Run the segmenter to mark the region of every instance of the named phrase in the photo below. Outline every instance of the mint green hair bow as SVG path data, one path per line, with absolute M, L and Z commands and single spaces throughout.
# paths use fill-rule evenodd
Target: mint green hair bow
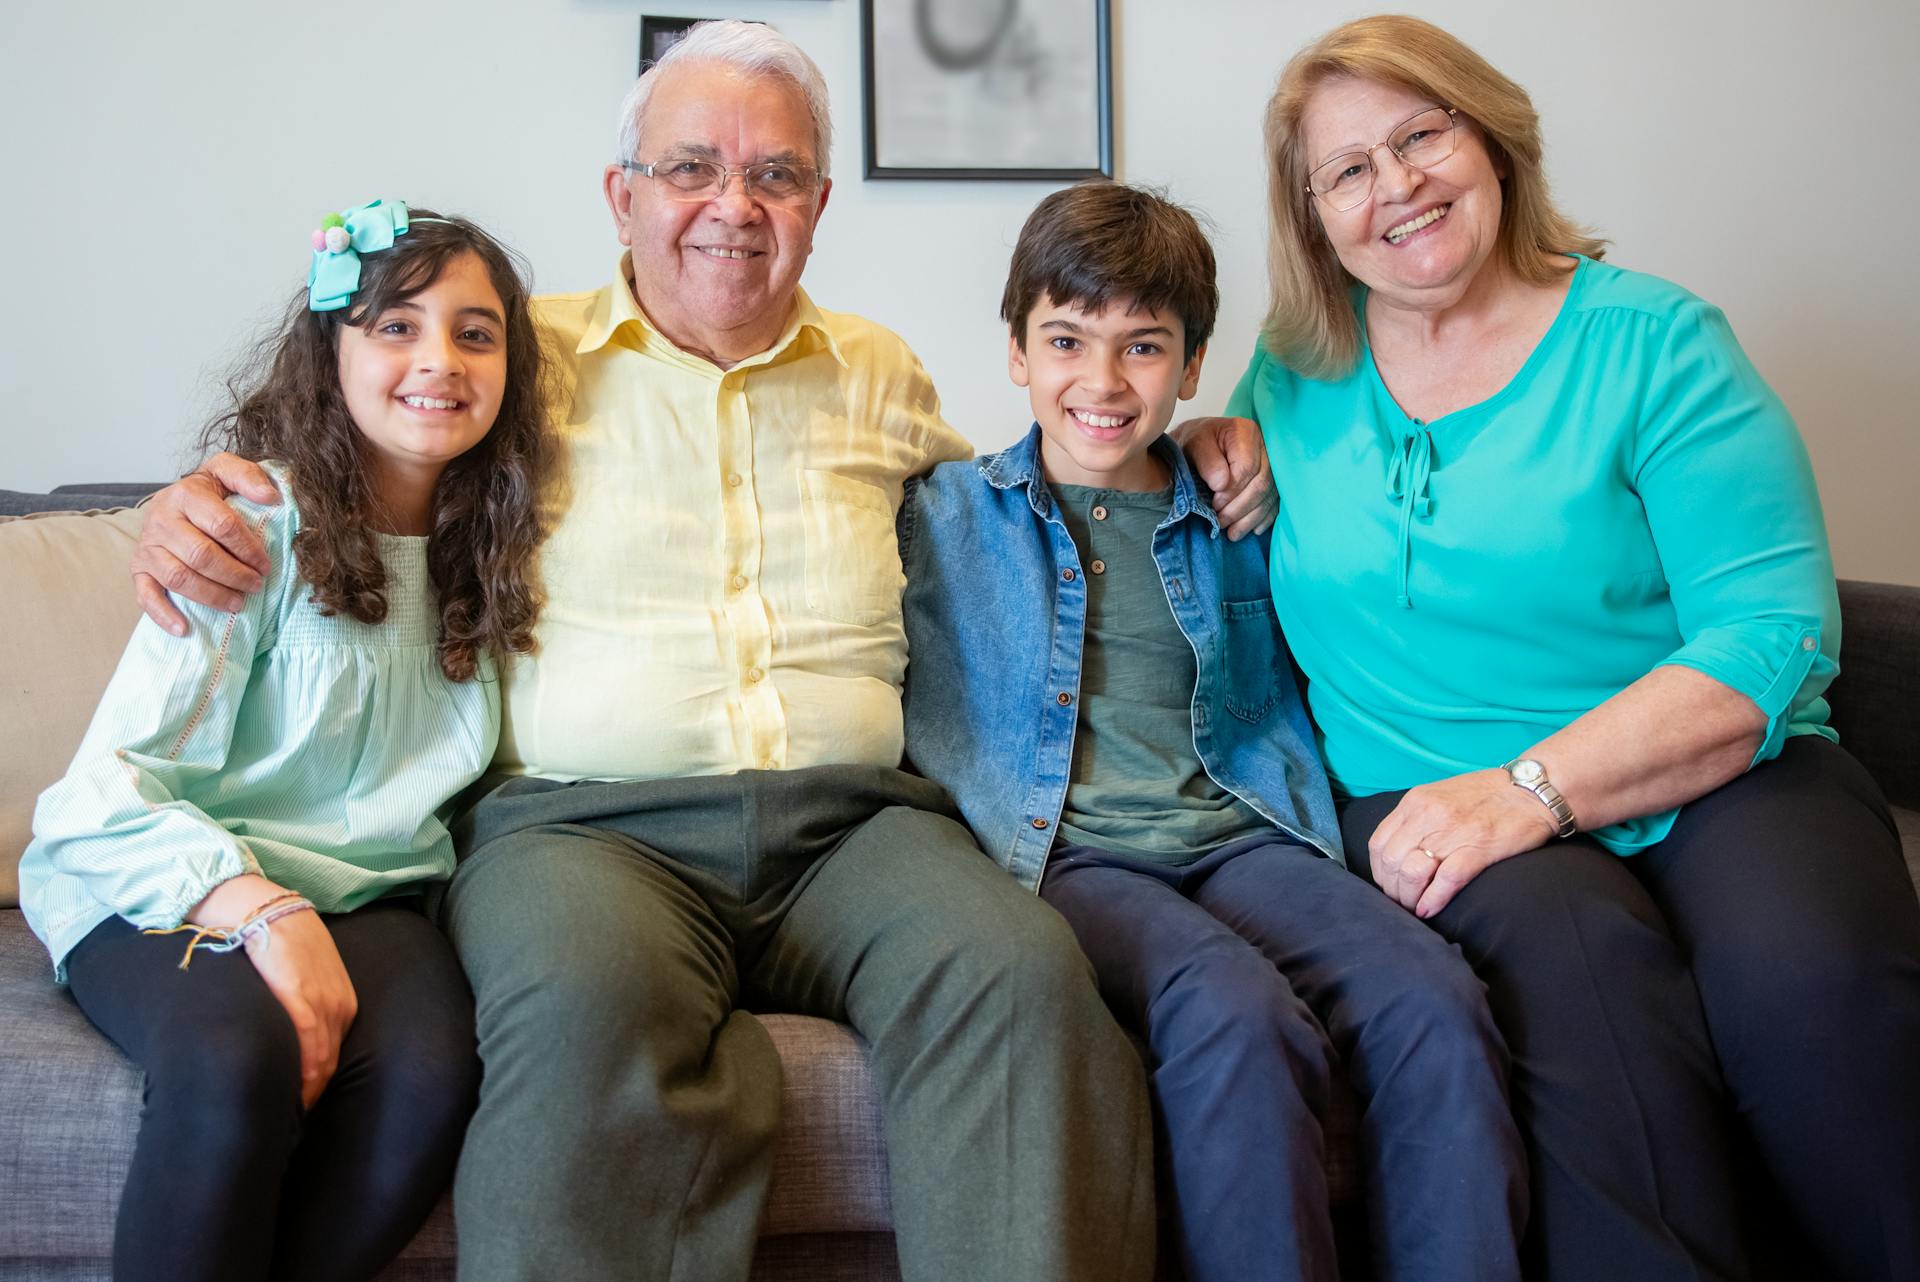
M 400 200 L 378 200 L 323 218 L 321 227 L 312 233 L 314 252 L 309 274 L 309 309 L 318 312 L 344 309 L 359 286 L 361 274 L 360 254 L 388 249 L 409 227 L 408 207 Z

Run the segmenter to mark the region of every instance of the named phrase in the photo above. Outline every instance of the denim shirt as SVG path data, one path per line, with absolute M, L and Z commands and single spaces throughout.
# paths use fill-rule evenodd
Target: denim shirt
M 1069 785 L 1084 652 L 1087 592 L 1079 556 L 1041 471 L 1037 425 L 1023 442 L 997 454 L 942 465 L 908 488 L 898 517 L 909 663 L 904 696 L 907 754 L 914 766 L 951 793 L 985 851 L 1030 890 L 1038 889 Z M 1173 471 L 1173 504 L 1153 535 L 1154 555 L 1176 622 L 1196 653 L 1197 679 L 1191 705 L 1194 746 L 1207 774 L 1292 838 L 1344 863 L 1329 785 L 1271 603 L 1264 540 L 1228 541 L 1180 450 L 1163 438 L 1152 447 Z

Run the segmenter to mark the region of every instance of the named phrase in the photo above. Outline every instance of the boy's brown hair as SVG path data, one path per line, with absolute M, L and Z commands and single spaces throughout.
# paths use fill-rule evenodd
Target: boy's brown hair
M 1098 312 L 1113 303 L 1176 314 L 1184 322 L 1184 359 L 1189 361 L 1212 334 L 1219 302 L 1214 253 L 1195 215 L 1156 191 L 1110 181 L 1095 181 L 1060 190 L 1043 199 L 1026 221 L 1015 246 L 1000 313 L 1023 350 L 1028 313 L 1043 299 Z

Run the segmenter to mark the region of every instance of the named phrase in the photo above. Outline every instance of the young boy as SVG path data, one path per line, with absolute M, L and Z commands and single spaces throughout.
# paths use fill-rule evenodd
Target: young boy
M 907 752 L 919 769 L 952 793 L 984 849 L 1071 923 L 1118 1018 L 1148 1042 L 1153 1093 L 1164 1127 L 1180 1253 L 1190 1282 L 1337 1278 L 1321 1130 L 1333 1072 L 1344 1067 L 1358 1096 L 1375 1273 L 1380 1279 L 1516 1280 L 1525 1191 L 1522 1151 L 1506 1102 L 1504 1049 L 1475 976 L 1438 936 L 1344 868 L 1332 798 L 1273 611 L 1262 542 L 1229 542 L 1181 452 L 1162 437 L 1178 402 L 1193 395 L 1218 305 L 1213 254 L 1193 216 L 1147 191 L 1101 182 L 1050 195 L 1022 229 L 1003 300 L 1012 380 L 1028 389 L 1036 425 L 1020 445 L 970 462 L 944 464 L 910 490 L 899 516 L 910 658 L 906 695 Z

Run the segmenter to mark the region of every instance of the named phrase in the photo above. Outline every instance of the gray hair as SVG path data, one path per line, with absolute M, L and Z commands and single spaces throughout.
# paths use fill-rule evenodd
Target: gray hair
M 823 179 L 828 176 L 832 132 L 827 85 L 818 67 L 798 46 L 766 24 L 733 20 L 714 20 L 697 23 L 633 83 L 621 106 L 615 164 L 636 160 L 641 121 L 660 74 L 681 62 L 717 62 L 751 76 L 777 76 L 792 82 L 805 97 L 813 123 L 815 167 Z

